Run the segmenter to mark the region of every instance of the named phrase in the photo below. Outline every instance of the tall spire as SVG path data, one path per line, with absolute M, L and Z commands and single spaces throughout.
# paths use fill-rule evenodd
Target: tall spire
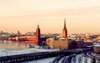
M 38 30 L 39 28 L 39 23 L 37 26 Z
M 66 19 L 64 17 L 64 30 L 66 30 Z
M 67 34 L 66 23 L 66 19 L 64 19 L 64 24 L 63 35 L 64 38 L 67 38 Z

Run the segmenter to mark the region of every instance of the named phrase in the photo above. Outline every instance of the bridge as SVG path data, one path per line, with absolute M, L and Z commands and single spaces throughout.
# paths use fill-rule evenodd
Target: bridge
M 91 50 L 91 48 L 84 48 L 80 49 L 76 49 L 62 50 L 49 52 L 44 52 L 34 53 L 26 54 L 14 55 L 8 56 L 0 57 L 0 63 L 17 63 L 25 61 L 28 61 L 40 59 L 44 58 L 57 56 L 63 54 L 63 55 L 58 58 L 55 59 L 52 63 L 53 63 L 58 60 L 62 58 L 63 56 L 72 54 L 76 54 L 80 53 Z

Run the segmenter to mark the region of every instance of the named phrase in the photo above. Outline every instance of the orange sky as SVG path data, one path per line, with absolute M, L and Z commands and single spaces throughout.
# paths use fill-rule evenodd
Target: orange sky
M 0 30 L 1 30 L 9 32 L 17 32 L 19 30 L 23 33 L 33 31 L 37 30 L 36 29 L 36 27 L 38 23 L 40 24 L 41 32 L 44 33 L 62 33 L 63 25 L 64 18 L 66 18 L 68 31 L 69 35 L 71 33 L 83 33 L 100 32 L 100 24 L 99 26 L 100 20 L 100 3 L 99 5 L 100 1 L 98 0 L 0 0 Z

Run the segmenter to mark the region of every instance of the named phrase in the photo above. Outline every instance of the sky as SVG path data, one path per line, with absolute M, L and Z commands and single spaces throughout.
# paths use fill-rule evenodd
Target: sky
M 0 0 L 0 30 L 2 30 L 6 32 L 12 32 L 17 33 L 18 29 L 21 33 L 31 32 L 34 31 L 35 33 L 38 24 L 40 25 L 41 33 L 62 33 L 62 32 L 64 25 L 64 18 L 66 18 L 66 22 L 67 26 L 66 26 L 68 30 L 68 34 L 77 33 L 89 33 L 100 32 L 100 24 L 99 26 L 100 20 L 100 0 Z

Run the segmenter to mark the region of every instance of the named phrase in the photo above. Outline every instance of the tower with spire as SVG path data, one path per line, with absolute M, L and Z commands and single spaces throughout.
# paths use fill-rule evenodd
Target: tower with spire
M 18 29 L 17 35 L 20 35 L 21 34 L 19 30 Z
M 37 25 L 36 34 L 36 38 L 39 43 L 40 40 L 40 30 L 39 25 Z
M 67 38 L 67 34 L 66 23 L 66 19 L 64 19 L 64 25 L 63 34 L 63 38 Z

